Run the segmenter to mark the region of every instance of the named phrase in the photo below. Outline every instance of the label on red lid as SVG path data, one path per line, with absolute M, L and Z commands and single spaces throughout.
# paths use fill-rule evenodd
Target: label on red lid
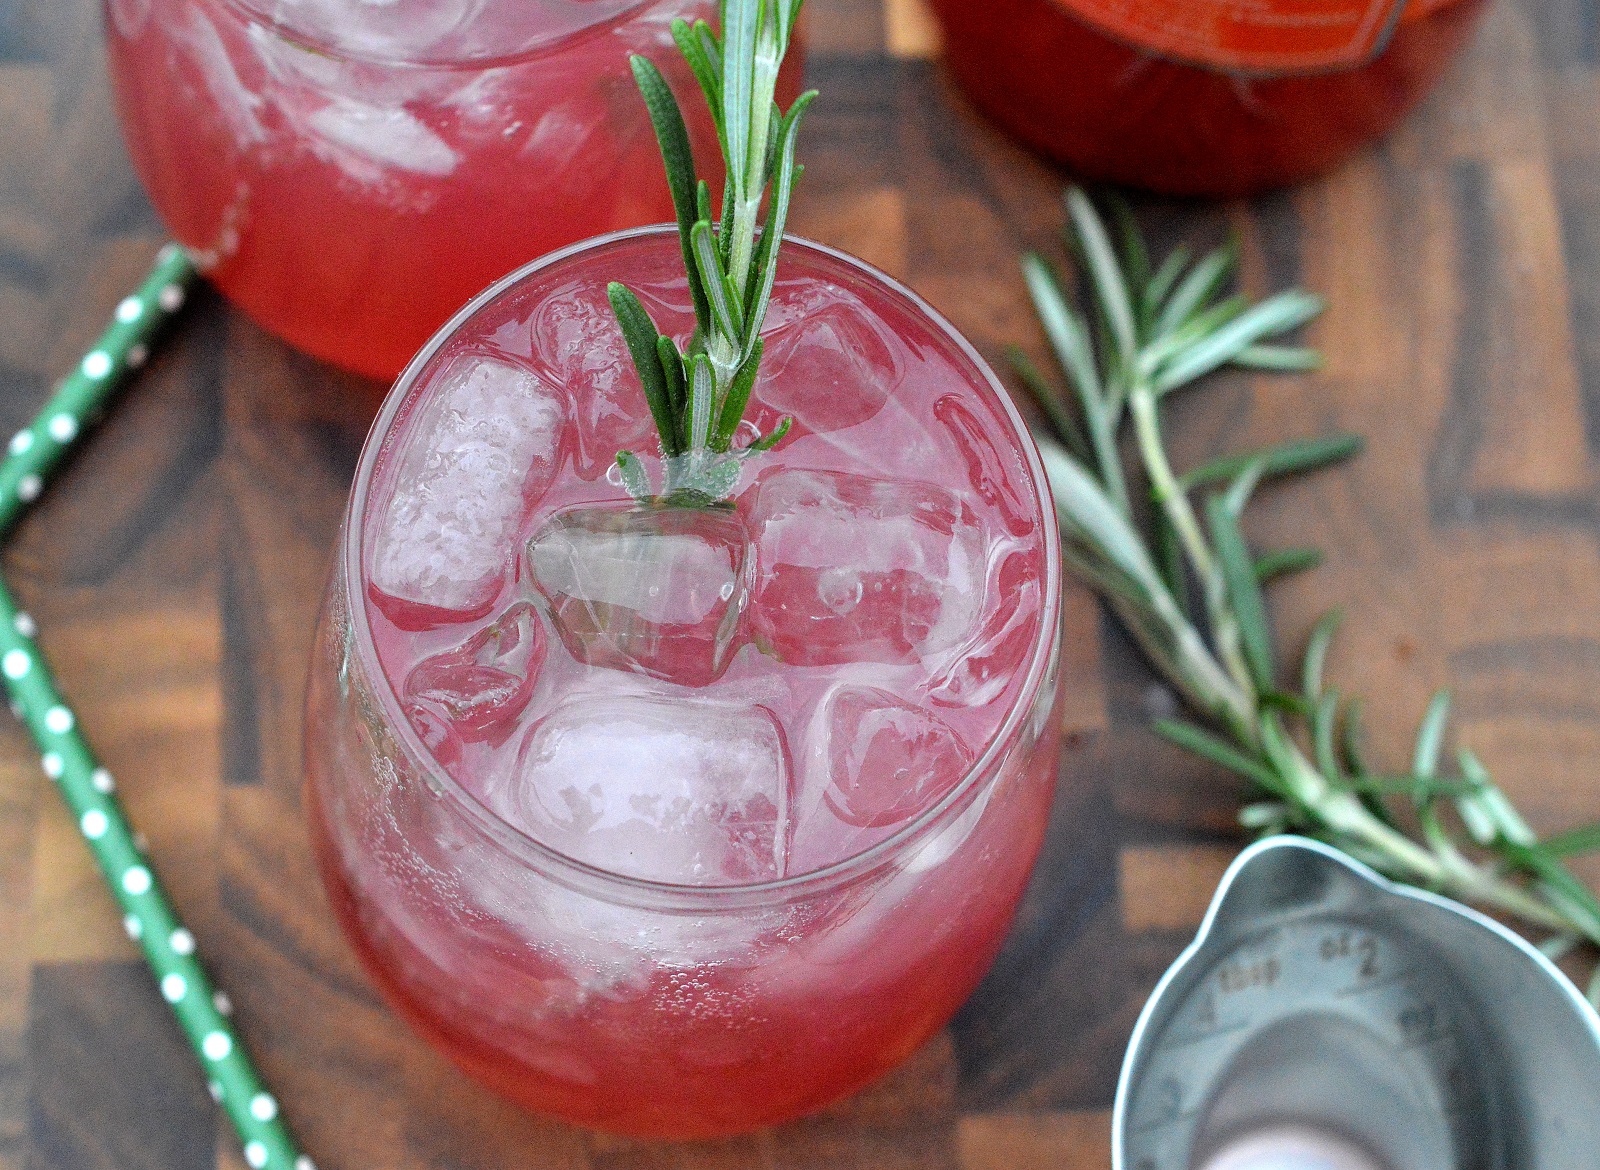
M 1055 0 L 1088 23 L 1124 41 L 1168 57 L 1230 71 L 1279 74 L 1333 71 L 1360 66 L 1381 52 L 1405 5 L 1405 0 Z

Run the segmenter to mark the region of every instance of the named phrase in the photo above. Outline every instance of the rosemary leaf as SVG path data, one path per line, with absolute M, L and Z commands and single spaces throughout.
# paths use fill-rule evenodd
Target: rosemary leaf
M 762 231 L 755 262 L 756 280 L 751 289 L 751 300 L 746 313 L 748 333 L 743 360 L 749 361 L 765 318 L 777 271 L 778 248 L 783 238 L 794 184 L 800 175 L 795 162 L 796 142 L 801 118 L 817 95 L 814 90 L 800 96 L 784 118 L 778 134 L 778 160 L 773 181 L 774 194 L 767 224 Z
M 1255 783 L 1267 791 L 1280 792 L 1283 788 L 1282 782 L 1272 769 L 1238 751 L 1220 738 L 1192 724 L 1176 720 L 1165 719 L 1154 722 L 1153 728 L 1160 735 L 1177 745 Z
M 1238 247 L 1236 239 L 1206 255 L 1177 286 L 1165 304 L 1155 326 L 1154 335 L 1159 338 L 1169 334 L 1187 322 L 1194 313 L 1211 300 L 1232 277 L 1238 262 Z
M 1224 497 L 1214 496 L 1207 500 L 1206 513 L 1229 600 L 1238 624 L 1246 659 L 1258 692 L 1271 691 L 1275 674 L 1272 646 L 1264 602 L 1251 559 L 1235 514 Z
M 1583 943 L 1581 936 L 1565 933 L 1554 935 L 1538 944 L 1538 949 L 1553 962 L 1558 962 L 1563 959 Z M 1600 972 L 1597 972 L 1597 978 L 1600 978 Z
M 1010 364 L 1034 401 L 1049 421 L 1057 439 L 1063 442 L 1074 456 L 1086 463 L 1092 462 L 1093 457 L 1080 425 L 1056 389 L 1045 378 L 1020 347 L 1010 345 L 1006 352 Z
M 690 384 L 688 446 L 689 451 L 709 448 L 711 419 L 714 406 L 713 399 L 715 384 L 715 377 L 710 359 L 704 353 L 698 353 L 692 358 Z
M 1255 561 L 1255 574 L 1259 583 L 1264 586 L 1280 578 L 1308 571 L 1320 567 L 1325 558 L 1319 550 L 1310 548 L 1288 548 L 1269 551 L 1258 555 Z
M 1151 262 L 1147 246 L 1126 200 L 1118 196 L 1112 196 L 1108 201 L 1117 224 L 1120 256 L 1123 271 L 1126 275 L 1127 285 L 1130 290 L 1148 287 L 1152 279 Z M 1136 334 L 1144 332 L 1136 328 Z
M 1600 943 L 1600 900 L 1557 860 L 1538 848 L 1508 843 L 1501 848 L 1507 857 L 1536 877 L 1538 884 L 1566 911 L 1573 921 L 1592 942 Z
M 1546 839 L 1542 844 L 1545 852 L 1554 857 L 1562 858 L 1600 851 L 1600 824 L 1594 824 Z
M 1336 737 L 1339 701 L 1339 695 L 1336 690 L 1330 689 L 1320 695 L 1309 721 L 1315 761 L 1322 774 L 1330 779 L 1341 778 L 1341 772 L 1336 753 Z
M 1260 464 L 1263 478 L 1273 478 L 1316 470 L 1347 459 L 1361 452 L 1366 444 L 1361 437 L 1349 434 L 1339 434 L 1316 439 L 1288 442 L 1248 453 L 1222 458 L 1206 464 L 1181 477 L 1181 481 L 1186 488 L 1196 488 L 1231 481 L 1253 464 Z
M 1100 219 L 1084 193 L 1074 187 L 1066 196 L 1067 210 L 1076 230 L 1076 239 L 1081 248 L 1093 284 L 1098 294 L 1098 307 L 1108 327 L 1112 341 L 1123 363 L 1132 362 L 1137 345 L 1136 330 L 1124 273 Z
M 1156 565 L 1167 587 L 1187 617 L 1194 619 L 1181 541 L 1165 510 L 1158 507 L 1152 510 L 1153 545 Z
M 683 445 L 676 423 L 667 371 L 663 369 L 658 345 L 662 336 L 636 295 L 622 284 L 613 282 L 608 287 L 608 297 L 640 377 L 647 403 L 661 436 L 664 450 L 669 457 L 681 454 Z
M 690 290 L 698 322 L 704 327 L 708 324 L 709 311 L 704 292 L 697 280 L 690 245 L 690 234 L 698 218 L 698 185 L 692 147 L 682 112 L 664 77 L 651 60 L 635 55 L 631 60 L 633 76 L 646 104 L 658 142 L 677 218 L 686 266 L 690 275 Z
M 1451 695 L 1446 691 L 1440 691 L 1434 695 L 1420 725 L 1413 756 L 1412 770 L 1416 776 L 1424 778 L 1436 776 L 1451 705 Z
M 1368 775 L 1369 771 L 1365 763 L 1362 745 L 1362 733 L 1361 718 L 1363 703 L 1358 697 L 1350 701 L 1346 706 L 1341 745 L 1344 767 L 1348 774 L 1360 777 Z
M 770 450 L 785 438 L 791 429 L 794 419 L 789 416 L 783 416 L 772 431 L 758 438 L 751 444 L 749 449 L 754 452 L 762 452 Z
M 1242 471 L 1220 497 L 1222 505 L 1235 520 L 1240 519 L 1246 506 L 1260 482 L 1262 477 L 1263 467 L 1259 461 L 1251 464 Z
M 1240 810 L 1237 819 L 1240 826 L 1257 834 L 1258 838 L 1278 835 L 1288 830 L 1293 817 L 1293 811 L 1288 805 L 1278 801 L 1264 801 L 1243 806 Z
M 671 34 L 681 54 L 689 65 L 701 89 L 710 99 L 708 103 L 719 142 L 725 139 L 722 109 L 719 63 L 713 55 L 716 44 L 715 36 L 704 20 L 696 21 L 693 25 L 680 17 L 671 23 Z
M 626 490 L 636 498 L 643 498 L 651 494 L 651 486 L 646 472 L 640 460 L 632 452 L 622 451 L 616 456 L 616 463 Z
M 1401 776 L 1366 776 L 1350 780 L 1349 785 L 1352 791 L 1381 796 L 1411 796 L 1422 804 L 1439 798 L 1454 798 L 1469 794 L 1473 791 L 1472 786 L 1464 781 L 1446 779 L 1433 775 L 1412 774 Z
M 1140 316 L 1146 324 L 1144 332 L 1148 335 L 1156 333 L 1156 319 L 1163 303 L 1177 281 L 1187 268 L 1190 260 L 1189 248 L 1180 245 L 1169 254 L 1144 288 L 1140 297 Z
M 1326 659 L 1334 637 L 1343 619 L 1342 611 L 1334 610 L 1324 615 L 1313 629 L 1303 661 L 1302 676 L 1302 689 L 1307 698 L 1312 701 L 1319 701 L 1322 696 Z
M 1292 290 L 1281 293 L 1241 314 L 1200 342 L 1190 346 L 1163 368 L 1153 381 L 1157 394 L 1163 394 L 1189 383 L 1233 361 L 1241 352 L 1262 340 L 1298 327 L 1316 317 L 1323 309 L 1322 298 Z
M 1313 348 L 1262 344 L 1246 346 L 1233 357 L 1234 364 L 1251 369 L 1273 372 L 1309 372 L 1321 369 L 1325 363 L 1321 352 Z
M 1095 364 L 1095 354 L 1082 318 L 1069 306 L 1058 278 L 1043 259 L 1035 254 L 1029 254 L 1022 259 L 1025 278 L 1048 339 L 1069 380 L 1079 397 L 1086 415 L 1090 417 L 1105 411 L 1105 393 Z
M 756 114 L 766 115 L 765 102 L 758 109 L 755 100 L 755 76 L 758 29 L 761 5 L 734 2 L 721 4 L 721 36 L 724 58 L 722 93 L 726 124 L 726 160 L 737 200 L 746 196 L 753 119 Z
M 742 420 L 751 395 L 764 351 L 764 343 L 758 336 L 751 354 L 745 361 L 733 381 L 727 398 L 724 403 L 710 443 L 713 450 L 720 451 L 728 450 Z
M 691 229 L 691 248 L 699 280 L 708 297 L 713 325 L 726 336 L 740 336 L 743 312 L 739 301 L 730 286 L 730 279 L 716 248 L 710 223 L 700 219 Z
M 657 339 L 658 360 L 665 377 L 673 424 L 673 433 L 669 441 L 664 442 L 664 453 L 670 456 L 682 453 L 685 439 L 677 422 L 684 416 L 688 399 L 688 384 L 682 356 L 670 338 L 662 336 Z M 666 432 L 662 430 L 663 438 L 667 439 Z M 642 359 L 636 356 L 636 363 Z
M 1060 449 L 1047 444 L 1040 451 L 1061 515 L 1107 561 L 1137 585 L 1146 603 L 1157 596 L 1168 597 L 1166 587 L 1149 554 L 1134 528 L 1118 510 L 1084 467 Z

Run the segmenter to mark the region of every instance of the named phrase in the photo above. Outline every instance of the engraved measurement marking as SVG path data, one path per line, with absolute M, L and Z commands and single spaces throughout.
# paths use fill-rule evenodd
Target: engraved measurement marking
M 1270 988 L 1277 983 L 1282 972 L 1282 965 L 1276 954 L 1257 960 L 1233 959 L 1223 964 L 1216 973 L 1217 986 L 1224 995 L 1231 995 L 1250 990 L 1262 988 Z
M 1382 973 L 1378 960 L 1378 943 L 1371 935 L 1345 930 L 1323 937 L 1319 945 L 1319 957 L 1325 964 L 1352 958 L 1359 958 L 1358 974 L 1364 979 L 1374 979 Z

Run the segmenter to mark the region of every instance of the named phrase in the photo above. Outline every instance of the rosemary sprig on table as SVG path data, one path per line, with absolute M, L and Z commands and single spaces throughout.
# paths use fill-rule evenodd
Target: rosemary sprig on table
M 778 443 L 791 427 L 789 418 L 743 447 L 733 447 L 762 359 L 761 329 L 765 319 L 793 186 L 803 169 L 795 163 L 795 143 L 801 117 L 816 93 L 804 93 L 785 114 L 774 102 L 778 77 L 803 0 L 721 0 L 720 35 L 703 22 L 673 21 L 672 32 L 712 112 L 726 169 L 720 216 L 713 216 L 710 184 L 698 177 L 682 110 L 660 71 L 646 57 L 632 57 L 634 75 L 650 111 L 671 189 L 697 326 L 684 351 L 661 333 L 637 297 L 619 282 L 608 290 L 659 433 L 666 468 L 661 495 L 670 502 L 697 503 L 725 499 L 738 487 L 743 460 Z M 638 501 L 657 498 L 647 472 L 635 453 L 624 451 L 616 456 L 624 487 Z M 759 220 L 770 187 L 768 222 Z
M 1027 283 L 1051 344 L 1073 390 L 1074 405 L 1017 352 L 1016 367 L 1057 434 L 1040 444 L 1057 503 L 1067 563 L 1104 598 L 1197 719 L 1157 721 L 1156 730 L 1176 744 L 1252 782 L 1262 798 L 1241 810 L 1240 824 L 1259 835 L 1294 832 L 1324 840 L 1393 878 L 1492 909 L 1549 934 L 1546 949 L 1556 954 L 1582 943 L 1600 946 L 1600 902 L 1562 863 L 1571 854 L 1600 849 L 1600 826 L 1541 841 L 1469 749 L 1456 752 L 1456 775 L 1440 771 L 1450 700 L 1437 694 L 1422 720 L 1410 769 L 1396 776 L 1372 771 L 1361 756 L 1360 708 L 1324 680 L 1324 665 L 1340 616 L 1329 613 L 1313 630 L 1293 687 L 1284 686 L 1262 592 L 1270 579 L 1319 564 L 1319 553 L 1300 549 L 1251 554 L 1241 530 L 1241 515 L 1257 487 L 1270 478 L 1324 467 L 1360 451 L 1362 440 L 1349 434 L 1295 442 L 1225 458 L 1180 475 L 1170 465 L 1159 415 L 1164 398 L 1223 366 L 1290 371 L 1316 368 L 1317 352 L 1274 342 L 1321 312 L 1320 299 L 1293 289 L 1253 304 L 1239 294 L 1223 295 L 1236 270 L 1236 254 L 1226 247 L 1194 261 L 1181 247 L 1153 268 L 1140 233 L 1124 212 L 1118 243 L 1087 197 L 1075 189 L 1067 194 L 1071 244 L 1090 292 L 1092 316 L 1074 310 L 1060 280 L 1037 254 L 1023 261 Z M 1125 468 L 1117 440 L 1131 421 L 1136 457 Z M 1134 492 L 1148 488 L 1149 508 L 1134 507 Z M 1589 996 L 1600 1003 L 1600 975 Z

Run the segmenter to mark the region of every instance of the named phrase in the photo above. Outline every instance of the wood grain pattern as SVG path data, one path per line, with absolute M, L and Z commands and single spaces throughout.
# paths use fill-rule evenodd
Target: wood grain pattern
M 326 1169 L 436 1170 L 887 1167 L 987 1170 L 1107 1165 L 1110 1106 L 1122 1050 L 1144 997 L 1187 939 L 1233 849 L 1237 786 L 1151 737 L 1145 723 L 1174 702 L 1081 588 L 1068 590 L 1068 741 L 1044 856 L 1005 953 L 951 1028 L 883 1084 L 808 1121 L 726 1142 L 679 1146 L 611 1140 L 521 1114 L 465 1081 L 383 1008 L 329 920 L 299 819 L 299 701 L 303 662 L 350 475 L 377 389 L 301 358 L 205 293 L 168 344 L 8 546 L 4 569 L 43 626 L 45 647 L 239 1012 L 240 1024 L 304 1143 Z M 1397 762 L 1432 689 L 1457 688 L 1459 729 L 1544 829 L 1594 817 L 1600 804 L 1600 117 L 1600 16 L 1592 0 L 1500 0 L 1468 57 L 1402 132 L 1318 184 L 1248 203 L 1212 207 L 1142 199 L 1136 209 L 1155 240 L 1209 242 L 1237 232 L 1255 292 L 1293 281 L 1329 293 L 1333 307 L 1312 331 L 1331 361 L 1307 379 L 1230 377 L 1176 404 L 1171 431 L 1182 463 L 1285 436 L 1346 427 L 1370 436 L 1370 454 L 1350 467 L 1269 491 L 1250 520 L 1253 540 L 1326 546 L 1329 566 L 1274 592 L 1273 620 L 1291 645 L 1331 605 L 1351 617 L 1331 661 L 1338 684 L 1369 695 L 1373 756 Z M 243 1167 L 20 732 L 0 728 L 0 1170 Z M 937 34 L 919 0 L 809 0 L 810 79 L 826 93 L 809 118 L 794 226 L 905 278 L 998 362 L 1007 344 L 1046 357 L 1015 267 L 1024 248 L 1055 248 L 1062 175 L 995 134 L 970 111 L 940 72 Z M 96 0 L 13 0 L 0 6 L 0 433 L 25 419 L 145 265 L 163 236 L 123 157 L 105 86 Z

